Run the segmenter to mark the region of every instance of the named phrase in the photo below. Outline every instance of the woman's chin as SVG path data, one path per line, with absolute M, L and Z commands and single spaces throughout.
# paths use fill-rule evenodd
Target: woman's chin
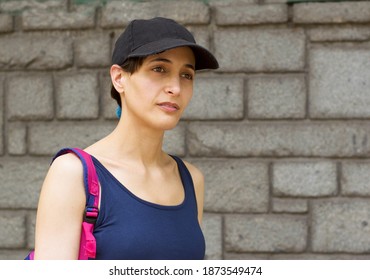
M 161 129 L 166 131 L 167 130 L 171 130 L 175 128 L 178 124 L 179 123 L 179 119 L 172 119 L 170 120 L 163 120 L 160 122 L 158 124 L 160 128 Z

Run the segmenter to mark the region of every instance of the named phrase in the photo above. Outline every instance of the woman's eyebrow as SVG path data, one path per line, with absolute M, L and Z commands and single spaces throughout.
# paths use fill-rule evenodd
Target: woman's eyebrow
M 163 62 L 173 64 L 171 60 L 165 58 L 157 57 L 158 58 L 154 58 L 149 61 L 150 63 L 153 62 Z M 185 64 L 184 66 L 191 69 L 195 71 L 195 66 L 189 63 L 190 64 Z

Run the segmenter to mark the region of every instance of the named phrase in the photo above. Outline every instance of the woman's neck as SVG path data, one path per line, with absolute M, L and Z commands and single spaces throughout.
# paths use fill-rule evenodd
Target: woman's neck
M 94 145 L 90 147 L 92 153 L 96 153 L 96 156 L 102 155 L 116 161 L 123 159 L 126 161 L 134 161 L 137 163 L 148 167 L 154 165 L 159 165 L 164 162 L 164 154 L 162 150 L 164 131 L 157 130 L 135 124 L 132 122 L 121 119 L 113 132 Z

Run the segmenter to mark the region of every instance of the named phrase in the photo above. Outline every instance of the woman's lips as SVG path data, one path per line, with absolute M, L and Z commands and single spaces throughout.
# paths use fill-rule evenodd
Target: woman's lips
M 161 102 L 163 103 L 159 103 L 158 106 L 163 110 L 167 112 L 174 112 L 179 110 L 180 109 L 178 105 L 176 103 L 168 102 Z

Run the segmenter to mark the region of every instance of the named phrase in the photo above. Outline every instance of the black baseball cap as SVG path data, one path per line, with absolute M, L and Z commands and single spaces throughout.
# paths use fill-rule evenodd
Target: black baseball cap
M 123 33 L 119 37 L 116 42 L 112 57 L 112 64 L 122 65 L 128 58 L 137 57 L 143 57 L 159 53 L 171 49 L 179 47 L 187 46 L 191 48 L 195 57 L 195 70 L 208 69 L 216 69 L 220 66 L 213 54 L 205 48 L 197 44 L 192 34 L 183 26 L 171 19 L 159 17 L 148 19 L 149 20 L 139 19 L 131 21 Z

